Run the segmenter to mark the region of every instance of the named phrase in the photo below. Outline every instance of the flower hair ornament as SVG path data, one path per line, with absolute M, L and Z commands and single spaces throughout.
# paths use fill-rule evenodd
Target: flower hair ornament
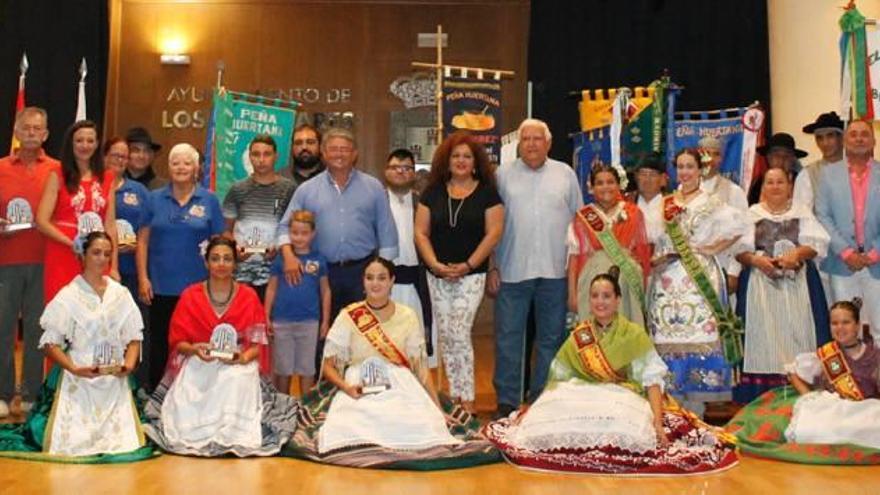
M 73 239 L 72 249 L 75 254 L 80 257 L 84 255 L 85 245 L 86 238 L 80 234 L 76 234 L 78 235 Z

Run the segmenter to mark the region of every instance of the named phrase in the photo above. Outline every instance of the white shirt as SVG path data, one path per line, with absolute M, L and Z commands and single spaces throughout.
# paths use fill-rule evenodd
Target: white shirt
M 721 200 L 734 208 L 745 213 L 749 208 L 746 192 L 738 185 L 719 174 L 711 178 L 702 178 L 700 186 L 702 190 L 710 194 L 716 194 Z
M 397 228 L 399 247 L 399 256 L 392 261 L 397 265 L 414 266 L 419 264 L 414 241 L 414 214 L 413 193 L 407 193 L 401 196 L 390 190 L 388 192 L 390 206 L 393 218 Z
M 644 217 L 647 237 L 651 240 L 658 238 L 663 232 L 665 228 L 663 220 L 662 211 L 663 193 L 658 193 L 650 201 L 646 201 L 641 195 L 638 196 L 637 205 Z
M 579 208 L 583 205 L 583 198 L 575 171 L 565 163 L 548 158 L 542 166 L 533 170 L 520 159 L 502 165 L 496 172 L 499 193 L 505 206 L 505 219 L 504 232 L 496 252 L 500 275 L 503 282 L 514 283 L 537 278 L 557 279 L 566 277 L 567 251 L 565 240 L 568 226 Z

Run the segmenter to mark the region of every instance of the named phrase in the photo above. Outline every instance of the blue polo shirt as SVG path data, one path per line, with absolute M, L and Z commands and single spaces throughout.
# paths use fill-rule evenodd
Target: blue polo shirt
M 277 233 L 279 245 L 289 244 L 289 219 L 294 211 L 304 209 L 314 213 L 316 222 L 316 236 L 312 246 L 331 263 L 361 259 L 375 252 L 389 260 L 398 256 L 398 236 L 387 193 L 382 184 L 375 177 L 353 169 L 346 185 L 340 189 L 327 170 L 322 172 L 297 188 L 278 226 Z
M 173 198 L 170 184 L 150 193 L 150 198 L 142 226 L 151 228 L 148 253 L 148 270 L 154 294 L 170 296 L 177 296 L 189 285 L 207 278 L 207 271 L 201 250 L 203 242 L 207 242 L 212 235 L 221 234 L 226 228 L 219 201 L 213 193 L 198 185 L 188 202 L 182 206 Z
M 300 283 L 293 285 L 288 283 L 284 276 L 283 267 L 283 261 L 281 256 L 276 257 L 271 268 L 271 275 L 278 278 L 276 297 L 271 313 L 272 321 L 279 322 L 289 322 L 320 321 L 321 311 L 320 278 L 328 276 L 326 259 L 318 253 L 313 252 L 303 255 L 298 255 L 303 267 L 303 275 Z
M 123 229 L 130 229 L 136 234 L 144 222 L 144 218 L 147 213 L 150 192 L 142 183 L 126 178 L 123 183 L 117 190 L 115 198 L 117 232 L 121 237 Z M 135 256 L 133 252 L 119 255 L 119 274 L 136 275 Z

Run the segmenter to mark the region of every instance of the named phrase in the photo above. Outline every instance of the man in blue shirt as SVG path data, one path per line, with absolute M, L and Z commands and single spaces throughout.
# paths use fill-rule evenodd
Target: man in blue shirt
M 339 311 L 347 305 L 365 298 L 362 280 L 363 270 L 368 259 L 376 253 L 389 260 L 398 256 L 398 238 L 395 224 L 384 187 L 379 180 L 354 168 L 358 156 L 355 138 L 350 131 L 343 129 L 330 129 L 324 134 L 321 144 L 321 157 L 327 169 L 298 187 L 278 226 L 278 242 L 283 256 L 285 278 L 296 284 L 301 276 L 302 265 L 291 248 L 288 231 L 291 212 L 298 210 L 308 210 L 315 214 L 317 231 L 313 247 L 328 260 L 330 286 L 332 294 L 331 319 L 335 318 Z

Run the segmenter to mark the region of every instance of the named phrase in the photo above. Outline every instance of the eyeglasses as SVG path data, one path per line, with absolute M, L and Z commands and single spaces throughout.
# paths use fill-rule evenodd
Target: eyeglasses
M 326 148 L 327 153 L 339 153 L 348 154 L 353 152 L 355 150 L 351 147 L 343 147 L 331 146 Z
M 126 160 L 128 159 L 128 155 L 119 153 L 111 153 L 107 155 L 108 158 L 116 160 Z
M 389 169 L 399 173 L 415 171 L 415 167 L 414 166 L 402 165 L 393 165 L 386 167 Z

